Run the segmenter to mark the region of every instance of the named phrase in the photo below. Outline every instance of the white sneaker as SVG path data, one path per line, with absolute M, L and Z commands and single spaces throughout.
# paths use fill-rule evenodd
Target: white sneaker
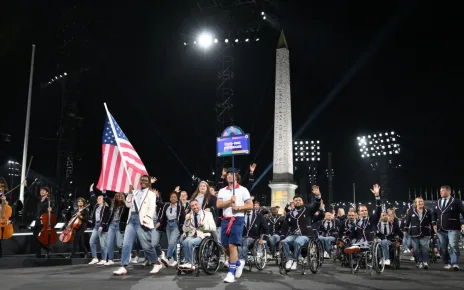
M 291 270 L 297 270 L 297 266 L 298 264 L 296 261 L 292 263 Z
M 329 254 L 325 251 L 324 252 L 324 259 L 329 259 L 330 258 Z
M 453 270 L 455 271 L 459 271 L 459 266 L 456 264 L 452 266 Z
M 423 268 L 426 269 L 430 268 L 429 267 L 427 262 L 423 262 L 422 265 L 423 263 Z
M 415 259 L 414 256 L 410 257 L 409 261 L 410 260 L 411 261 L 415 261 Z
M 137 256 L 136 256 L 131 259 L 131 263 L 135 264 L 139 263 L 138 262 L 139 257 Z
M 99 263 L 99 262 L 98 258 L 94 258 L 91 260 L 92 261 L 87 264 L 92 265 Z
M 156 274 L 162 269 L 162 265 L 160 264 L 155 264 L 152 270 L 151 272 L 150 270 L 150 274 Z
M 169 262 L 169 266 L 172 267 L 173 267 L 177 266 L 178 262 L 172 258 L 171 258 Z
M 292 266 L 293 262 L 293 260 L 288 260 L 285 265 L 285 269 L 288 270 L 290 270 Z
M 240 260 L 240 266 L 236 267 L 235 274 L 235 278 L 240 278 L 243 272 L 244 266 L 245 266 L 245 262 L 244 260 Z
M 228 272 L 226 278 L 224 280 L 225 283 L 231 283 L 235 282 L 235 276 L 230 272 Z
M 224 268 L 229 268 L 229 263 L 226 259 L 226 261 L 224 261 L 223 266 L 224 264 Z
M 451 269 L 451 265 L 448 264 L 444 266 L 444 269 L 448 269 L 447 270 Z
M 161 261 L 164 265 L 165 267 L 169 267 L 169 262 L 165 256 L 163 256 L 162 258 L 161 256 Z
M 118 270 L 114 271 L 113 270 L 113 275 L 126 275 L 127 273 L 127 271 L 125 267 L 120 267 Z
M 390 259 L 386 259 L 383 261 L 385 266 L 389 266 L 391 263 Z
M 113 260 L 109 260 L 103 265 L 108 266 L 114 265 L 114 264 Z
M 185 263 L 181 265 L 180 264 L 179 268 L 184 269 L 190 269 L 192 268 L 192 264 L 190 263 Z

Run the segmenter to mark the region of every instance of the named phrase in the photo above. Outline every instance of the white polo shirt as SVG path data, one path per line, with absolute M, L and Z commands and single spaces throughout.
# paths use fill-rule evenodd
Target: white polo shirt
M 243 206 L 248 200 L 252 200 L 249 192 L 247 188 L 239 185 L 238 184 L 235 188 L 235 195 L 236 199 L 235 204 L 238 206 Z M 229 186 L 226 187 L 221 189 L 220 190 L 218 194 L 218 200 L 225 201 L 226 201 L 230 200 L 233 194 L 232 188 L 229 188 Z M 223 209 L 223 217 L 231 217 L 233 216 L 238 217 L 242 217 L 244 216 L 244 212 L 240 211 L 241 212 L 236 212 L 234 213 L 231 206 L 228 207 Z

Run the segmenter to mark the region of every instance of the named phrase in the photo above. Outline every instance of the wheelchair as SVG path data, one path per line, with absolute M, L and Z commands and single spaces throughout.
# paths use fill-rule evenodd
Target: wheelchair
M 180 275 L 183 273 L 191 273 L 195 272 L 197 277 L 198 277 L 200 273 L 200 269 L 208 275 L 212 275 L 218 270 L 221 265 L 221 255 L 223 255 L 223 249 L 221 250 L 222 247 L 211 237 L 206 237 L 202 239 L 199 245 L 194 247 L 192 253 L 192 269 L 186 269 L 180 268 L 180 263 L 178 264 L 177 269 L 177 274 Z M 178 262 L 183 260 L 182 242 L 177 244 L 177 252 Z
M 393 270 L 394 269 L 398 269 L 400 268 L 400 264 L 401 246 L 401 239 L 397 238 L 396 238 L 389 247 L 390 259 L 392 262 L 391 266 Z
M 253 264 L 254 264 L 257 270 L 261 271 L 266 267 L 267 261 L 267 255 L 266 242 L 263 244 L 259 244 L 259 240 L 263 238 L 262 237 L 259 239 L 255 239 L 255 240 L 249 247 L 247 255 L 246 265 L 248 265 L 250 271 L 252 270 Z
M 341 262 L 341 266 L 344 267 L 350 267 L 349 260 L 349 255 L 343 252 L 346 244 L 349 244 L 349 240 L 346 238 L 337 238 L 335 245 L 334 253 L 332 257 L 333 258 L 333 262 L 336 264 L 337 260 Z
M 320 241 L 316 237 L 309 236 L 309 240 L 308 244 L 301 247 L 301 251 L 297 263 L 297 269 L 301 269 L 301 274 L 305 275 L 308 268 L 313 274 L 317 273 L 323 262 L 324 258 L 324 250 Z M 289 272 L 285 267 L 287 260 L 284 253 L 282 242 L 279 242 L 279 249 L 280 255 L 279 270 L 280 274 L 285 275 Z
M 380 240 L 376 239 L 372 242 L 368 242 L 368 244 L 360 244 L 358 248 L 345 249 L 344 252 L 349 255 L 349 262 L 352 274 L 354 274 L 358 272 L 360 268 L 365 268 L 372 276 L 374 273 L 381 274 L 384 270 L 385 266 L 383 262 L 385 259 L 380 243 Z

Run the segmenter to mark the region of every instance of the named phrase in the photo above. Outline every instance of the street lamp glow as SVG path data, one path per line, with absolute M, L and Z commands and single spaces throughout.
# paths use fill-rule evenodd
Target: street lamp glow
M 198 41 L 199 45 L 204 48 L 208 48 L 212 43 L 213 42 L 213 38 L 211 34 L 207 33 L 203 33 L 199 36 Z
M 297 140 L 295 141 L 294 142 L 294 150 L 295 160 L 296 162 L 301 161 L 305 161 L 309 162 L 310 161 L 314 162 L 316 161 L 320 161 L 320 157 L 321 153 L 320 148 L 320 142 L 318 139 L 317 141 L 311 140 Z

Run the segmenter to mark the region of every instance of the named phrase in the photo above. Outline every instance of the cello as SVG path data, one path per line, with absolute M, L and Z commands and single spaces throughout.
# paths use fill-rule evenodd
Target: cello
M 55 244 L 58 239 L 58 236 L 54 228 L 56 224 L 56 215 L 52 214 L 50 210 L 48 212 L 44 214 L 40 217 L 42 225 L 42 229 L 37 238 L 40 243 L 45 246 Z M 50 196 L 48 196 L 48 208 L 50 208 L 51 207 Z
M 10 223 L 10 219 L 12 215 L 12 210 L 11 206 L 7 205 L 6 202 L 3 197 L 5 196 L 5 192 L 7 186 L 5 181 L 4 178 L 0 178 L 0 192 L 2 193 L 1 202 L 0 224 L 0 241 L 10 239 L 14 232 L 13 225 Z
M 64 243 L 69 243 L 73 241 L 75 237 L 76 232 L 78 231 L 82 224 L 82 219 L 78 217 L 78 214 L 82 211 L 90 206 L 90 204 L 81 209 L 71 218 L 63 232 L 60 235 L 59 240 Z

